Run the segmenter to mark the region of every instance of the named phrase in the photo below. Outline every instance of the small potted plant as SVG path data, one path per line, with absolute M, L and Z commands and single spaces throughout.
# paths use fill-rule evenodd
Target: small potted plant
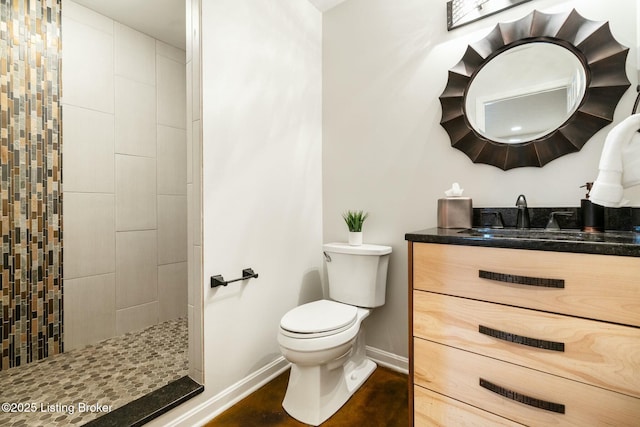
M 349 231 L 349 244 L 353 246 L 357 246 L 362 245 L 363 240 L 362 233 L 362 227 L 364 222 L 368 216 L 368 213 L 364 213 L 362 210 L 358 211 L 352 211 L 348 210 L 347 212 L 343 213 L 343 217 L 348 227 Z

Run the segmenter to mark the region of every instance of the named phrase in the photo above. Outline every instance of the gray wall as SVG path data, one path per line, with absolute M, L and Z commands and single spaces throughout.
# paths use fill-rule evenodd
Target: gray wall
M 375 310 L 368 322 L 368 345 L 402 356 L 407 356 L 407 252 L 404 233 L 436 226 L 436 204 L 453 182 L 459 182 L 466 196 L 472 197 L 474 206 L 513 206 L 519 194 L 524 192 L 531 206 L 577 206 L 584 193 L 579 186 L 596 178 L 602 146 L 609 126 L 594 136 L 580 152 L 565 156 L 541 168 L 521 168 L 504 172 L 492 166 L 473 164 L 467 156 L 450 146 L 449 137 L 440 125 L 441 109 L 438 99 L 447 82 L 447 71 L 459 61 L 469 43 L 483 38 L 498 22 L 515 20 L 536 9 L 548 12 L 568 11 L 574 8 L 589 20 L 609 21 L 614 36 L 621 43 L 631 48 L 627 65 L 628 79 L 636 80 L 637 27 L 637 1 L 576 0 L 572 1 L 542 0 L 531 2 L 450 32 L 446 31 L 446 2 L 415 0 L 350 0 L 323 14 L 323 241 L 346 240 L 347 230 L 340 215 L 345 209 L 364 209 L 371 213 L 364 227 L 364 242 L 392 245 L 394 252 L 391 256 L 386 306 Z M 617 122 L 630 114 L 635 94 L 635 81 L 618 106 L 615 118 Z M 631 189 L 625 196 L 640 205 L 638 189 Z

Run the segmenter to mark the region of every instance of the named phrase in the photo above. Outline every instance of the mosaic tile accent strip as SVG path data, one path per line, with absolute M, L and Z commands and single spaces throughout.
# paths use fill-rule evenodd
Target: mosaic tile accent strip
M 1 218 L 2 258 L 0 262 L 0 331 L 1 347 L 0 370 L 18 366 L 62 352 L 62 245 L 61 138 L 60 74 L 61 56 L 61 0 L 0 0 L 0 112 Z
M 108 339 L 97 344 L 59 354 L 37 362 L 0 372 L 0 403 L 15 403 L 18 410 L 17 404 L 29 405 L 34 411 L 8 412 L 0 410 L 0 425 L 9 427 L 28 426 L 55 426 L 82 425 L 105 414 L 102 410 L 113 411 L 170 383 L 188 375 L 188 338 L 186 317 L 155 325 L 143 330 Z

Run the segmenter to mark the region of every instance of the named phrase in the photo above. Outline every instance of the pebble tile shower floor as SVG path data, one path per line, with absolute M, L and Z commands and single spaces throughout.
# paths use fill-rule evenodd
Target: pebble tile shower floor
M 140 331 L 109 339 L 93 345 L 63 353 L 34 363 L 0 372 L 0 403 L 15 403 L 14 408 L 19 412 L 7 412 L 5 405 L 0 412 L 0 426 L 79 426 L 104 414 L 97 411 L 107 405 L 112 411 L 188 374 L 187 347 L 188 343 L 187 322 L 185 317 L 156 325 Z M 28 406 L 36 412 L 26 412 L 20 404 Z

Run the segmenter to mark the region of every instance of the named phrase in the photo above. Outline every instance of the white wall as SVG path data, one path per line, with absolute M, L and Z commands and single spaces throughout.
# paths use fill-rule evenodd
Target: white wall
M 219 0 L 202 2 L 202 130 L 203 146 L 202 157 L 204 313 L 204 363 L 206 392 L 218 392 L 281 356 L 275 337 L 281 316 L 291 308 L 318 296 L 322 263 L 321 180 L 321 14 L 308 3 L 285 0 L 256 3 L 250 0 Z M 227 279 L 238 278 L 245 267 L 252 267 L 260 278 L 215 289 L 209 287 L 209 277 L 220 273 Z
M 70 1 L 65 0 L 62 7 L 63 27 L 63 83 L 64 295 L 65 351 L 187 314 L 187 262 L 185 55 L 183 51 L 163 43 Z
M 611 126 L 602 130 L 579 152 L 558 159 L 541 168 L 521 168 L 505 172 L 489 165 L 474 165 L 464 153 L 450 147 L 449 137 L 440 125 L 441 109 L 438 99 L 447 82 L 447 71 L 460 60 L 468 44 L 485 36 L 497 22 L 517 19 L 536 9 L 549 12 L 565 11 L 575 7 L 586 19 L 608 21 L 618 42 L 630 47 L 627 69 L 632 85 L 620 103 L 615 116 L 616 122 L 630 114 L 635 95 L 637 27 L 637 1 L 578 0 L 574 1 L 540 0 L 522 5 L 476 23 L 448 32 L 446 28 L 446 2 L 417 0 L 350 0 L 323 15 L 323 205 L 324 241 L 345 240 L 347 231 L 340 214 L 347 209 L 364 209 L 371 213 L 364 227 L 365 242 L 393 245 L 394 253 L 391 257 L 386 306 L 376 310 L 368 320 L 368 345 L 402 356 L 407 356 L 407 253 L 404 233 L 436 226 L 436 201 L 453 182 L 459 182 L 476 207 L 489 206 L 513 206 L 520 192 L 526 195 L 530 206 L 577 206 L 584 193 L 579 186 L 596 178 L 598 163 L 605 135 Z
M 321 297 L 322 237 L 321 144 L 321 14 L 307 1 L 276 0 L 257 3 L 251 0 L 189 0 L 187 4 L 187 93 L 188 149 L 191 153 L 187 163 L 189 275 L 189 329 L 190 375 L 205 385 L 205 392 L 151 423 L 158 426 L 200 424 L 256 384 L 247 379 L 270 364 L 285 367 L 276 339 L 280 319 L 285 312 L 298 305 Z M 228 280 L 240 277 L 242 269 L 252 267 L 260 277 L 211 290 L 209 277 L 220 274 Z

